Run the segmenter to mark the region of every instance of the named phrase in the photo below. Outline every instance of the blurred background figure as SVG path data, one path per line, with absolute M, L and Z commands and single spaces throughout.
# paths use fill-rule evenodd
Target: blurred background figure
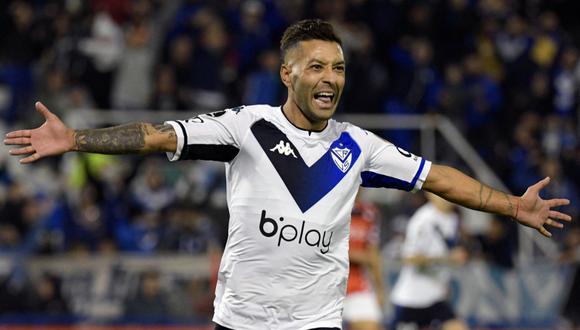
M 378 247 L 380 235 L 380 226 L 381 216 L 378 208 L 371 203 L 358 200 L 352 212 L 350 231 L 349 252 L 350 263 L 349 276 L 347 284 L 347 295 L 344 302 L 343 319 L 351 330 L 377 330 L 382 329 L 383 316 L 382 312 L 384 304 L 384 289 L 381 265 L 381 260 Z
M 29 288 L 24 297 L 24 305 L 26 310 L 30 313 L 36 314 L 43 313 L 51 315 L 68 315 L 70 312 L 69 305 L 62 295 L 61 286 L 61 280 L 57 277 L 46 274 L 42 274 L 41 276 L 32 280 Z
M 148 270 L 141 273 L 139 284 L 136 292 L 125 301 L 124 308 L 124 316 L 130 319 L 145 319 L 151 321 L 164 321 L 169 315 L 169 304 L 168 297 L 163 289 L 161 278 L 161 274 L 155 270 Z
M 466 264 L 468 253 L 464 248 L 457 245 L 459 232 L 459 219 L 455 211 L 455 206 L 433 194 L 426 193 L 428 202 L 416 211 L 409 221 L 402 253 L 403 268 L 392 292 L 391 299 L 395 307 L 395 314 L 393 322 L 393 328 L 398 330 L 409 329 L 431 329 L 458 330 L 467 329 L 466 323 L 458 319 L 451 305 L 448 301 L 449 293 L 449 266 Z

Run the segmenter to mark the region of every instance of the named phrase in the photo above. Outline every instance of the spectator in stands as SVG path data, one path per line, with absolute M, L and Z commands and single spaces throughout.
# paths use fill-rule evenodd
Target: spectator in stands
M 278 70 L 279 66 L 279 58 L 278 51 L 270 49 L 262 52 L 259 57 L 259 69 L 249 74 L 246 82 L 243 100 L 244 104 L 267 104 L 272 105 L 279 104 L 283 97 L 282 84 L 280 83 Z
M 557 114 L 567 119 L 573 119 L 578 104 L 577 100 L 577 96 L 579 89 L 577 71 L 579 66 L 578 57 L 579 59 L 578 51 L 575 47 L 569 46 L 564 49 L 559 62 L 555 69 L 553 84 L 555 92 L 554 99 L 554 109 Z
M 169 311 L 168 298 L 162 288 L 161 275 L 157 270 L 148 270 L 141 274 L 137 293 L 125 301 L 124 306 L 124 315 L 130 319 L 139 319 L 149 321 L 156 321 L 158 322 L 166 319 Z
M 170 65 L 162 65 L 156 72 L 155 84 L 151 102 L 149 106 L 152 109 L 163 111 L 180 110 L 184 110 L 188 108 L 187 101 L 187 91 L 185 86 L 179 85 L 176 79 L 176 73 Z
M 163 167 L 158 161 L 158 159 L 151 159 L 143 162 L 139 169 L 138 173 L 131 183 L 130 189 L 134 205 L 139 209 L 155 212 L 159 212 L 167 208 L 175 199 L 175 194 L 163 171 Z
M 477 241 L 480 245 L 480 249 L 478 257 L 489 263 L 490 265 L 510 270 L 514 267 L 514 258 L 513 253 L 515 245 L 514 237 L 513 233 L 515 232 L 514 228 L 512 227 L 503 220 L 496 217 L 493 217 L 485 233 L 476 237 Z
M 79 44 L 79 51 L 89 60 L 82 76 L 83 81 L 89 89 L 92 99 L 94 99 L 98 108 L 103 109 L 111 109 L 111 99 L 112 85 L 115 69 L 117 68 L 122 55 L 123 47 L 123 33 L 121 28 L 111 17 L 107 12 L 101 11 L 92 15 L 91 28 L 90 34 L 81 40 Z
M 153 88 L 153 71 L 156 49 L 152 43 L 152 36 L 154 27 L 141 22 L 134 22 L 125 30 L 125 45 L 119 67 L 116 71 L 113 84 L 112 101 L 112 107 L 119 109 L 146 109 L 151 97 Z
M 24 304 L 27 311 L 33 313 L 41 313 L 49 315 L 67 315 L 70 311 L 68 303 L 64 298 L 61 291 L 61 280 L 57 277 L 46 274 L 42 274 L 39 278 L 33 279 L 29 290 L 26 295 Z
M 193 64 L 193 69 L 196 74 L 192 76 L 192 84 L 193 92 L 191 96 L 195 106 L 204 109 L 219 109 L 224 107 L 226 103 L 226 97 L 225 93 L 228 74 L 228 70 L 235 70 L 232 63 L 228 61 L 227 55 L 228 49 L 228 37 L 223 22 L 213 13 L 206 11 L 201 11 L 193 18 L 200 23 L 200 32 L 199 41 L 195 50 Z
M 160 249 L 195 255 L 209 255 L 212 251 L 216 251 L 220 245 L 216 233 L 213 228 L 213 224 L 211 219 L 201 212 L 186 206 L 174 207 L 168 211 L 167 222 L 164 227 L 166 228 L 160 241 Z
M 24 300 L 24 292 L 23 285 L 17 281 L 12 281 L 12 276 L 4 274 L 0 276 L 0 316 L 4 314 L 17 313 L 25 311 Z
M 0 223 L 0 251 L 7 252 L 13 252 L 17 251 L 22 243 L 21 237 L 17 229 L 13 224 L 7 223 Z

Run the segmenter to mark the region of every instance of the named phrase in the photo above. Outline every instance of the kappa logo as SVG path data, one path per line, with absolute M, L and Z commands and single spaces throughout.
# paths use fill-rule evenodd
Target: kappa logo
M 344 173 L 346 173 L 350 167 L 352 162 L 352 155 L 351 150 L 345 147 L 344 148 L 341 142 L 338 147 L 336 147 L 331 150 L 331 155 L 334 162 L 337 167 Z
M 291 155 L 295 158 L 297 158 L 297 157 L 289 142 L 284 142 L 283 140 L 279 140 L 281 141 L 269 151 L 273 151 L 272 152 L 276 151 L 280 154 L 287 156 Z

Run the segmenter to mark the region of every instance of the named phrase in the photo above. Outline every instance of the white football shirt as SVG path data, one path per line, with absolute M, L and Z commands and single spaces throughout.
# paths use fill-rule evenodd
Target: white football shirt
M 443 213 L 430 203 L 426 204 L 419 208 L 411 218 L 407 226 L 406 235 L 402 250 L 403 258 L 418 255 L 435 258 L 447 256 L 450 248 L 457 239 L 459 217 L 454 213 Z M 391 300 L 396 305 L 413 308 L 426 308 L 438 302 L 445 301 L 448 293 L 449 269 L 444 265 L 434 265 L 426 267 L 419 267 L 412 265 L 404 265 L 391 294 Z
M 300 129 L 290 123 L 278 106 L 255 105 L 234 108 L 195 117 L 187 120 L 169 121 L 178 136 L 177 152 L 168 154 L 169 160 L 200 159 L 226 162 L 227 200 L 230 215 L 227 240 L 220 266 L 214 304 L 214 321 L 224 326 L 237 329 L 281 329 L 296 330 L 320 327 L 341 327 L 341 315 L 348 274 L 348 244 L 350 215 L 359 186 L 396 188 L 409 191 L 419 189 L 427 176 L 431 163 L 403 150 L 356 126 L 331 120 L 322 132 L 313 132 Z

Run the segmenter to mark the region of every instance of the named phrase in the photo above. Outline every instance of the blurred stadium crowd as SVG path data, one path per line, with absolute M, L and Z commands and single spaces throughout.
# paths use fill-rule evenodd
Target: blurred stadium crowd
M 279 66 L 278 41 L 287 24 L 302 18 L 319 17 L 332 21 L 342 38 L 347 62 L 347 83 L 339 113 L 442 114 L 450 118 L 516 195 L 548 174 L 553 179 L 545 196 L 565 196 L 573 202 L 565 211 L 578 218 L 580 175 L 579 115 L 580 67 L 578 5 L 575 1 L 445 0 L 402 1 L 398 0 L 225 0 L 221 1 L 183 0 L 15 0 L 0 2 L 0 131 L 39 124 L 39 116 L 33 112 L 34 100 L 40 100 L 63 118 L 77 109 L 183 111 L 183 118 L 191 117 L 191 111 L 212 111 L 242 104 L 280 104 L 286 95 L 278 75 Z M 15 160 L 7 158 L 7 147 L 0 155 L 0 254 L 39 255 L 131 252 L 148 255 L 165 252 L 208 255 L 221 248 L 228 225 L 222 164 L 188 162 L 169 165 L 162 155 L 146 157 L 87 155 L 67 155 L 31 166 L 19 166 Z M 480 250 L 493 256 L 498 264 L 512 268 L 511 255 L 516 247 L 514 226 L 497 220 L 488 233 L 476 240 Z M 5 286 L 0 301 L 0 311 L 47 309 L 38 305 L 37 297 L 29 304 L 16 304 Z M 406 149 L 417 151 L 416 135 L 406 132 L 390 133 L 386 137 Z M 422 201 L 418 194 L 396 210 L 410 215 Z M 577 236 L 560 239 L 563 251 L 579 245 Z M 454 162 L 458 159 L 442 151 L 439 161 Z M 42 292 L 43 281 L 59 282 L 46 276 L 33 286 Z M 66 304 L 56 302 L 50 308 L 66 310 Z M 154 283 L 157 275 L 148 273 L 145 277 Z M 578 235 L 575 227 L 564 232 Z

